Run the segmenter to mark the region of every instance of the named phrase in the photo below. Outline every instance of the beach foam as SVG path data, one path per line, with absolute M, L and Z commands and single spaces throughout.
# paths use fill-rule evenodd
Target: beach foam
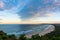
M 27 36 L 25 37 L 31 38 L 32 35 L 39 34 L 41 36 L 42 36 L 55 30 L 55 27 L 52 25 L 50 25 L 46 28 L 44 28 L 46 29 L 40 32 L 35 32 L 32 34 L 25 35 Z

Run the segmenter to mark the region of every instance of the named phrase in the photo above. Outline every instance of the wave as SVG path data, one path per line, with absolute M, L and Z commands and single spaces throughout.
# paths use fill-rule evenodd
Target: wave
M 2 30 L 8 34 L 8 35 L 13 34 L 17 35 L 15 36 L 22 34 L 30 35 L 31 33 L 31 35 L 40 33 L 44 31 L 44 30 L 48 30 L 49 28 L 53 28 L 54 30 L 54 27 L 51 27 L 54 25 L 38 25 L 40 24 L 34 25 L 30 25 L 26 24 L 28 25 L 23 24 L 25 25 L 18 24 L 14 25 L 15 24 L 10 25 L 12 24 L 7 25 L 9 24 L 4 25 L 6 24 L 1 25 L 0 23 L 0 30 Z

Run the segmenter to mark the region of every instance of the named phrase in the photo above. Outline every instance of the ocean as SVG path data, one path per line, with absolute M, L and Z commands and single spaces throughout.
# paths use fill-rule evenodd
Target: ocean
M 49 27 L 49 25 L 43 24 L 0 24 L 0 30 L 1 30 L 8 34 L 8 35 L 11 34 L 19 35 L 22 34 L 30 34 L 34 32 L 40 32 L 44 30 L 48 27 Z

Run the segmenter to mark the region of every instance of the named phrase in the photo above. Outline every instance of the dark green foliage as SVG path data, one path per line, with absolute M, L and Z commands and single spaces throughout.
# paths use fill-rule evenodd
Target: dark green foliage
M 14 34 L 12 35 L 8 35 L 8 39 L 15 40 L 16 40 L 16 36 Z
M 0 40 L 5 40 L 7 38 L 7 34 L 2 31 L 0 31 Z
M 39 34 L 35 34 L 37 35 L 32 35 L 32 36 L 31 40 L 40 40 L 40 38 Z
M 24 33 L 22 36 L 21 34 L 18 40 L 27 40 L 26 36 L 25 35 Z

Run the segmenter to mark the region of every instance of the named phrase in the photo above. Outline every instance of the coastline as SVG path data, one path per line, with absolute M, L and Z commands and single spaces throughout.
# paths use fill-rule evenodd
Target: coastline
M 31 38 L 32 35 L 39 34 L 41 36 L 42 36 L 51 32 L 55 30 L 55 26 L 51 25 L 48 26 L 50 27 L 48 27 L 44 30 L 41 32 L 34 32 L 36 33 L 26 35 L 27 38 Z

